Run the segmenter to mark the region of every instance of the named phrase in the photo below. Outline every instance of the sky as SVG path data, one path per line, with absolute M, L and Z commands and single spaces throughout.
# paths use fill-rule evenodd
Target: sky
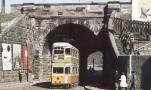
M 29 3 L 88 3 L 92 1 L 97 2 L 102 2 L 115 1 L 128 2 L 130 2 L 130 0 L 5 0 L 6 6 L 5 4 L 6 8 L 6 13 L 9 13 L 10 11 L 10 5 L 12 4 L 16 4 Z

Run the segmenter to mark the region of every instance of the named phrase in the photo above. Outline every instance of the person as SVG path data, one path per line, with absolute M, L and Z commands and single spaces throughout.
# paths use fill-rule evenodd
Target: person
M 35 77 L 33 73 L 32 75 L 32 80 L 34 80 L 34 76 Z
M 89 68 L 89 72 L 93 71 L 92 70 L 91 65 Z
M 126 88 L 124 89 L 126 90 L 128 85 L 127 86 L 126 77 L 124 73 L 123 72 L 120 78 L 120 89 Z
M 20 11 L 21 13 L 22 15 L 24 11 L 24 10 L 23 6 Z
M 116 69 L 115 75 L 114 79 L 115 77 L 115 86 L 116 90 L 118 90 L 119 86 L 119 74 L 117 70 Z
M 22 81 L 22 77 L 21 70 L 18 71 L 19 78 L 20 84 Z
M 136 90 L 135 87 L 135 73 L 136 72 L 132 71 L 132 76 L 130 82 L 131 80 L 131 83 L 130 90 L 133 90 L 131 89 Z

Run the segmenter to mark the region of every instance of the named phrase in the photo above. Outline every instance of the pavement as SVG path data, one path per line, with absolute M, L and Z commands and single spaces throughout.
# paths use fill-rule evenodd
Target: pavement
M 25 81 L 21 83 L 19 82 L 12 82 L 4 83 L 0 83 L 0 90 L 85 90 L 84 87 L 78 86 L 75 87 L 70 89 L 58 88 L 59 87 L 51 89 L 50 88 L 50 82 L 46 81 L 39 81 L 27 82 Z
M 85 90 L 111 90 L 109 89 L 101 89 L 96 87 L 90 86 L 85 86 L 85 88 L 84 86 Z
M 23 90 L 23 88 L 30 86 L 40 81 L 28 82 L 25 81 L 21 83 L 19 82 L 10 82 L 4 83 L 0 83 L 0 90 L 14 90 L 12 89 L 17 90 Z
M 38 81 L 27 82 L 25 81 L 21 83 L 19 82 L 12 82 L 4 83 L 0 83 L 0 90 L 108 90 L 110 89 L 101 89 L 96 87 L 90 86 L 88 85 L 83 87 L 81 86 L 76 86 L 72 88 L 68 89 L 62 88 L 55 87 L 57 88 L 52 88 L 50 89 L 50 82 L 48 81 L 40 81 L 36 80 Z

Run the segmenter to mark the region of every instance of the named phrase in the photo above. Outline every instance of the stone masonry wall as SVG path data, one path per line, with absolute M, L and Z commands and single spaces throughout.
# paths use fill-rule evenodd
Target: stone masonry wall
M 39 68 L 41 69 L 39 73 L 40 79 L 40 80 L 49 81 L 51 80 L 50 76 L 51 78 L 51 58 L 49 57 L 42 57 L 44 58 L 40 58 L 40 64 Z
M 29 30 L 30 27 L 32 27 L 28 24 L 31 24 L 28 22 L 30 22 L 26 16 L 22 18 L 19 22 L 12 26 L 10 27 L 12 28 L 8 28 L 8 30 L 1 33 L 0 40 L 0 45 L 1 47 L 1 43 L 16 44 L 16 43 L 19 44 L 23 45 L 25 42 L 25 40 L 28 40 L 28 42 L 32 42 L 31 41 L 27 39 L 30 38 L 31 35 L 29 34 L 31 34 Z M 0 49 L 0 76 L 1 80 L 0 78 L 0 83 L 11 82 L 18 82 L 19 80 L 19 73 L 18 75 L 19 70 L 15 70 L 13 69 L 9 71 L 4 71 L 2 68 L 2 54 Z M 22 68 L 21 72 L 22 76 L 22 81 L 27 81 L 27 70 L 23 70 Z M 29 50 L 31 50 L 31 58 L 30 56 L 31 61 L 33 60 L 32 57 L 33 59 L 32 52 L 32 48 Z M 30 43 L 28 44 L 32 47 L 32 43 Z M 31 76 L 30 74 L 29 79 Z
M 50 78 L 51 72 L 51 66 L 50 68 L 51 62 L 51 57 L 43 56 L 43 50 L 44 46 L 43 46 L 45 42 L 45 37 L 47 33 L 44 32 L 44 30 L 50 31 L 47 29 L 49 28 L 42 29 L 36 26 L 35 24 L 35 20 L 26 16 L 20 20 L 17 24 L 13 25 L 13 27 L 8 29 L 8 30 L 2 33 L 1 32 L 0 39 L 0 46 L 1 44 L 2 43 L 15 44 L 17 43 L 22 45 L 26 43 L 27 42 L 30 47 L 30 58 L 32 65 L 31 69 L 32 73 L 31 75 L 29 72 L 29 79 L 30 79 L 32 74 L 34 74 L 34 79 L 47 80 L 51 79 Z M 2 68 L 2 62 L 1 51 L 0 54 L 0 78 L 3 78 L 0 81 L 1 83 L 8 82 L 15 82 L 19 81 L 19 77 L 18 74 L 19 70 L 3 71 Z M 21 70 L 22 76 L 23 77 L 23 81 L 27 81 L 27 70 Z M 48 54 L 50 53 L 46 53 L 50 56 L 52 56 Z M 47 50 L 48 52 L 50 51 L 48 50 Z
M 19 82 L 19 73 L 18 75 L 19 70 L 18 70 L 4 71 L 2 68 L 2 57 L 1 59 L 2 54 L 0 52 L 0 83 L 13 82 Z M 21 70 L 22 77 L 22 81 L 26 81 L 27 79 L 26 70 Z

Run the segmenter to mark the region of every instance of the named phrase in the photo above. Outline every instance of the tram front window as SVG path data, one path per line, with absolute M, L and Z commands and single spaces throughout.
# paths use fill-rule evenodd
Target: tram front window
M 53 69 L 53 73 L 58 74 L 62 74 L 63 72 L 63 67 L 54 67 Z
M 64 52 L 64 50 L 54 50 L 54 54 L 63 54 Z

